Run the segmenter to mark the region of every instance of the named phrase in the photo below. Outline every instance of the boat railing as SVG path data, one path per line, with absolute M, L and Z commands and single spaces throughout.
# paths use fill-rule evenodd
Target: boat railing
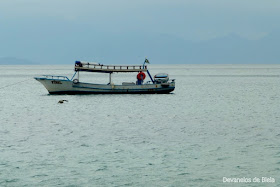
M 66 76 L 62 76 L 52 75 L 41 75 L 45 78 L 50 79 L 57 79 L 64 80 L 68 80 L 70 79 Z
M 88 71 L 113 72 L 134 72 L 143 71 L 147 71 L 147 66 L 137 65 L 129 65 L 125 66 L 121 65 L 107 65 L 92 63 L 76 63 L 75 66 L 75 70 L 78 71 Z

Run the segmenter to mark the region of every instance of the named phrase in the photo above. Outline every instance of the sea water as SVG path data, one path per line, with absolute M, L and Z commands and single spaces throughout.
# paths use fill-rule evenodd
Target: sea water
M 149 65 L 151 74 L 167 72 L 171 79 L 176 79 L 176 89 L 172 94 L 138 95 L 49 95 L 46 89 L 32 77 L 44 74 L 64 75 L 71 78 L 74 67 L 57 65 L 49 66 L 7 66 L 1 65 L 0 71 L 0 186 L 220 186 L 238 183 L 238 186 L 280 186 L 280 65 Z M 80 73 L 81 80 L 99 83 L 106 83 L 110 80 L 107 74 Z M 113 80 L 116 84 L 122 81 L 127 82 L 136 80 L 136 74 L 113 74 Z M 69 101 L 62 104 L 57 103 L 63 99 Z

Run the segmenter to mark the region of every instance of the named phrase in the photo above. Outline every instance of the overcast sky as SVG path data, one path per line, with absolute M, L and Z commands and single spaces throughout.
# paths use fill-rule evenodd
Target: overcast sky
M 117 35 L 121 33 L 144 33 L 169 35 L 182 40 L 201 41 L 217 38 L 233 34 L 252 40 L 258 40 L 272 33 L 280 30 L 279 20 L 280 20 L 280 0 L 97 0 L 0 0 L 0 39 L 2 40 L 0 48 L 0 57 L 11 56 L 30 58 L 29 56 L 24 56 L 24 47 L 21 43 L 32 42 L 32 46 L 26 46 L 30 48 L 37 46 L 33 43 L 47 42 L 49 35 L 58 40 L 62 38 L 59 45 L 68 39 L 66 36 L 86 41 L 91 35 L 98 33 L 107 33 L 103 37 L 110 35 Z M 75 40 L 73 39 L 71 44 L 75 45 Z M 68 47 L 70 43 L 66 43 L 64 47 Z M 23 49 L 17 49 L 17 46 Z M 77 32 L 80 32 L 79 37 Z

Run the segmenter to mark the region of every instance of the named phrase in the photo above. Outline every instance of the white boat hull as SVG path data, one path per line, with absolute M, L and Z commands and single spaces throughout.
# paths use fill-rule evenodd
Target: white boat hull
M 116 85 L 110 84 L 112 85 L 99 84 L 83 83 L 81 82 L 75 83 L 72 81 L 68 80 L 54 79 L 35 77 L 36 80 L 43 84 L 50 94 L 156 94 L 154 93 L 162 94 L 166 94 L 172 92 L 175 88 L 175 82 L 166 83 L 162 84 L 153 84 L 131 85 Z

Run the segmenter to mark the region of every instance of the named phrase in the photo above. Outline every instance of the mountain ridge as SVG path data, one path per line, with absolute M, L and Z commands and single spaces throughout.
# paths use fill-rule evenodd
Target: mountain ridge
M 176 36 L 162 34 L 136 33 L 120 33 L 112 35 L 108 33 L 102 37 L 97 34 L 85 40 L 81 35 L 73 39 L 70 35 L 64 36 L 59 40 L 42 40 L 41 44 L 36 43 L 39 47 L 33 49 L 33 53 L 29 52 L 29 58 L 5 57 L 0 58 L 0 64 L 38 64 L 37 61 L 41 64 L 65 64 L 74 63 L 75 60 L 80 60 L 95 61 L 106 64 L 130 64 L 141 63 L 146 56 L 153 64 L 265 64 L 267 63 L 272 64 L 279 63 L 280 55 L 277 50 L 280 46 L 280 37 L 275 32 L 257 40 L 251 40 L 232 34 L 226 36 L 204 41 L 195 42 L 182 39 Z

